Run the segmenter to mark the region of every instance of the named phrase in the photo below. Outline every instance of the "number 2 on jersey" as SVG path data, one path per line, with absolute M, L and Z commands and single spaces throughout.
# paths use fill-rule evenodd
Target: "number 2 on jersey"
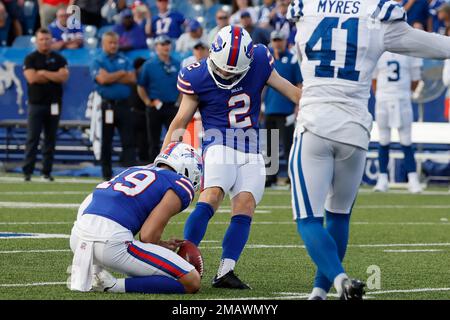
M 251 117 L 247 115 L 242 119 L 238 120 L 238 117 L 241 117 L 249 113 L 251 102 L 250 98 L 247 94 L 243 93 L 231 97 L 229 100 L 228 105 L 229 108 L 233 108 L 228 114 L 229 120 L 229 124 L 230 128 L 244 129 L 252 126 L 252 122 Z M 236 106 L 242 105 L 240 108 Z
M 338 28 L 339 22 L 339 17 L 326 17 L 321 21 L 312 34 L 310 39 L 306 44 L 305 53 L 309 60 L 320 60 L 320 65 L 316 66 L 315 75 L 316 77 L 327 78 L 334 78 L 335 74 L 335 67 L 331 65 L 332 61 L 336 60 L 336 51 L 332 49 L 332 44 L 333 30 Z M 359 81 L 360 72 L 356 70 L 356 64 L 358 44 L 358 34 L 359 18 L 350 18 L 341 24 L 341 29 L 347 30 L 347 42 L 345 62 L 344 68 L 338 68 L 337 78 L 352 81 Z M 321 39 L 321 50 L 316 50 L 313 49 Z

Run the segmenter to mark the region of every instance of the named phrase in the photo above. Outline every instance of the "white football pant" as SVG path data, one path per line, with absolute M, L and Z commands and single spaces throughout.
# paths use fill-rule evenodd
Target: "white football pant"
M 412 143 L 412 135 L 411 137 L 413 118 L 413 112 L 411 102 L 408 100 L 401 100 L 395 101 L 395 99 L 391 101 L 377 101 L 375 110 L 375 114 L 379 132 L 379 143 L 383 146 L 389 145 L 391 141 L 391 129 L 398 129 L 400 144 L 404 146 L 410 146 Z
M 242 192 L 248 192 L 252 194 L 257 205 L 263 197 L 265 186 L 266 172 L 264 159 L 261 154 L 245 153 L 223 145 L 214 145 L 207 148 L 204 158 L 204 172 L 203 189 L 214 187 L 219 187 L 223 190 L 225 194 L 229 194 L 231 199 Z
M 290 153 L 289 166 L 289 174 L 291 181 L 292 202 L 294 219 L 302 219 L 310 217 L 324 217 L 325 210 L 338 214 L 350 214 L 362 179 L 366 161 L 366 150 L 358 147 L 337 142 L 320 137 L 301 127 L 297 127 L 294 137 L 294 143 Z

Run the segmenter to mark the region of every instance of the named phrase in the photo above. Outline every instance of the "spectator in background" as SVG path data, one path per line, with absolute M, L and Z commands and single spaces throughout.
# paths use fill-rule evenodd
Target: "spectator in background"
M 193 49 L 193 55 L 186 58 L 182 61 L 181 68 L 183 68 L 190 65 L 200 61 L 208 57 L 209 55 L 209 50 L 210 46 L 206 43 L 200 40 L 194 44 Z
M 252 22 L 253 25 L 257 24 L 258 20 L 258 14 L 257 9 L 253 7 L 252 0 L 233 0 L 232 3 L 232 13 L 233 13 L 230 18 L 230 24 L 239 24 L 241 20 L 241 17 L 242 13 L 246 12 L 250 15 Z
M 121 23 L 115 26 L 114 30 L 119 36 L 119 51 L 126 51 L 147 48 L 146 37 L 144 29 L 134 21 L 132 11 L 129 9 L 124 9 L 120 14 L 121 19 Z
M 295 43 L 295 39 L 296 29 L 295 24 L 291 22 L 286 18 L 287 12 L 290 2 L 289 0 L 277 0 L 275 9 L 270 16 L 270 20 L 269 24 L 272 30 L 276 30 L 284 33 L 288 40 L 288 45 L 291 45 Z
M 8 17 L 11 19 L 12 23 L 12 27 L 11 34 L 13 39 L 18 36 L 24 35 L 23 34 L 22 22 L 23 20 L 23 12 L 22 7 L 18 5 L 18 0 L 0 0 L 2 1 L 6 11 Z
M 53 40 L 52 47 L 53 50 L 73 49 L 77 49 L 83 46 L 83 30 L 81 25 L 79 28 L 68 28 L 67 22 L 69 15 L 64 7 L 57 11 L 56 20 L 49 25 L 49 29 L 52 35 Z
M 147 107 L 147 125 L 149 132 L 149 136 L 150 162 L 154 161 L 160 150 L 161 146 L 161 139 L 162 127 L 164 126 L 168 129 L 177 112 L 176 103 L 178 99 L 177 83 L 178 73 L 180 69 L 180 62 L 170 57 L 171 47 L 171 39 L 167 36 L 163 35 L 156 38 L 155 43 L 156 57 L 148 61 L 143 65 L 138 84 L 138 91 L 139 95 Z
M 445 34 L 445 26 L 444 22 L 439 19 L 438 16 L 438 12 L 439 8 L 443 6 L 447 2 L 444 0 L 428 0 L 429 2 L 429 12 L 428 31 L 437 33 L 441 34 Z
M 27 139 L 25 151 L 25 162 L 23 168 L 24 177 L 25 181 L 30 181 L 35 167 L 37 153 L 41 132 L 44 131 L 44 139 L 42 147 L 43 163 L 42 173 L 44 181 L 54 181 L 51 175 L 53 163 L 53 157 L 55 148 L 57 131 L 62 107 L 63 85 L 67 80 L 69 76 L 69 72 L 67 66 L 67 62 L 64 57 L 51 50 L 52 38 L 50 32 L 46 29 L 39 29 L 36 34 L 36 51 L 27 56 L 24 63 L 24 75 L 28 85 L 28 110 Z
M 176 42 L 176 51 L 179 52 L 184 53 L 188 52 L 192 50 L 194 45 L 200 40 L 207 42 L 207 36 L 203 33 L 203 29 L 200 23 L 196 20 L 191 20 L 188 24 L 186 32 L 180 36 Z
M 5 7 L 3 3 L 3 2 L 0 1 L 0 29 L 4 27 L 5 27 L 7 21 L 8 15 Z
M 185 18 L 182 14 L 175 11 L 169 11 L 168 4 L 169 6 L 169 0 L 156 0 L 156 4 L 158 9 L 158 15 L 154 16 L 152 20 L 152 32 L 155 37 L 163 35 L 175 40 L 178 39 L 183 32 L 183 26 L 185 22 Z
M 146 4 L 141 1 L 134 1 L 131 8 L 133 13 L 133 17 L 136 24 L 137 24 L 142 28 L 143 28 L 147 37 L 150 37 L 152 32 L 152 22 L 151 13 L 149 9 Z
M 438 20 L 444 25 L 446 29 L 445 34 L 447 34 L 447 28 L 450 27 L 450 4 L 448 3 L 444 3 L 438 10 Z
M 149 158 L 149 149 L 148 134 L 146 116 L 146 105 L 139 96 L 137 89 L 137 85 L 133 83 L 131 90 L 131 94 L 129 100 L 129 104 L 131 108 L 133 115 L 133 129 L 135 133 L 137 152 L 138 157 L 140 164 L 148 164 L 150 159 Z M 133 66 L 137 80 L 142 70 L 142 67 L 146 60 L 142 58 L 138 58 L 134 60 Z
M 102 135 L 101 158 L 102 173 L 105 181 L 109 181 L 112 177 L 112 144 L 115 126 L 119 130 L 122 146 L 122 162 L 125 167 L 133 166 L 136 160 L 135 151 L 135 141 L 133 127 L 133 117 L 128 101 L 131 94 L 131 90 L 130 86 L 136 82 L 136 77 L 132 65 L 126 56 L 118 52 L 119 48 L 119 36 L 114 32 L 109 31 L 102 36 L 102 51 L 94 60 L 91 67 L 91 75 L 95 83 L 96 90 L 102 99 Z
M 228 12 L 222 9 L 219 9 L 216 13 L 215 17 L 216 25 L 208 34 L 208 39 L 207 41 L 209 45 L 214 41 L 215 37 L 220 30 L 224 27 L 228 25 L 229 25 L 229 16 Z
M 71 0 L 38 0 L 39 7 L 40 23 L 42 28 L 46 28 L 54 21 L 57 14 L 57 11 L 62 8 L 66 8 L 69 4 Z
M 81 12 L 81 23 L 84 25 L 93 25 L 100 29 L 102 22 L 101 9 L 105 1 L 106 0 L 70 0 L 70 5 L 76 5 L 80 8 Z
M 407 13 L 407 21 L 411 26 L 413 22 L 420 22 L 424 26 L 428 26 L 429 14 L 429 7 L 428 0 L 396 0 L 402 3 L 404 8 Z
M 265 105 L 265 109 L 264 113 L 266 128 L 268 131 L 267 152 L 273 158 L 271 147 L 271 130 L 279 129 L 280 139 L 283 145 L 283 159 L 287 162 L 294 132 L 297 109 L 295 105 L 271 87 L 269 87 L 266 92 L 264 101 Z M 301 87 L 303 81 L 298 62 L 297 57 L 288 50 L 287 39 L 286 34 L 280 31 L 273 31 L 271 34 L 271 46 L 270 50 L 275 60 L 274 68 L 281 76 L 289 81 L 296 86 Z M 266 186 L 270 187 L 277 182 L 277 175 L 268 175 L 266 181 Z
M 253 24 L 253 21 L 249 12 L 244 11 L 243 13 L 242 11 L 240 23 L 243 28 L 249 33 L 253 41 L 253 44 L 262 44 L 267 45 L 270 41 L 270 33 L 268 30 L 258 27 Z
M 267 29 L 270 28 L 270 21 L 275 11 L 276 5 L 276 1 L 274 0 L 264 0 L 263 3 L 260 8 L 259 13 L 258 25 L 263 28 Z

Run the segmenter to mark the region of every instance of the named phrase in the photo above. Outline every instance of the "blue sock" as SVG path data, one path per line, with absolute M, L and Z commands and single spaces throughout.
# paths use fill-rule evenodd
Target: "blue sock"
M 402 144 L 402 148 L 404 155 L 404 167 L 407 173 L 416 172 L 416 163 L 412 146 L 403 146 Z
M 185 224 L 184 232 L 184 236 L 185 240 L 189 240 L 197 246 L 199 245 L 203 238 L 206 232 L 209 221 L 214 214 L 214 210 L 212 206 L 207 203 L 202 202 L 198 202 L 194 211 L 190 215 L 187 220 Z
M 384 146 L 380 145 L 379 146 L 379 169 L 380 173 L 387 173 L 388 166 L 389 160 L 389 145 Z
M 249 237 L 250 230 L 252 218 L 246 215 L 236 215 L 231 218 L 231 222 L 224 237 L 222 245 L 223 250 L 222 259 L 231 259 L 237 261 L 241 254 Z
M 336 244 L 340 261 L 342 262 L 345 256 L 346 251 L 348 242 L 349 234 L 350 214 L 336 214 L 326 211 L 326 228 L 328 232 L 334 240 Z M 315 277 L 314 286 L 315 287 L 321 288 L 327 292 L 329 291 L 333 284 L 320 270 L 318 270 Z
M 337 275 L 345 272 L 339 258 L 337 245 L 327 230 L 323 226 L 323 218 L 308 217 L 308 218 L 297 220 L 297 229 L 302 238 L 308 252 L 313 261 L 324 276 L 331 282 L 333 282 Z
M 161 294 L 184 294 L 185 290 L 183 285 L 175 279 L 164 276 L 147 276 L 145 277 L 134 277 L 125 279 L 125 292 L 134 293 Z

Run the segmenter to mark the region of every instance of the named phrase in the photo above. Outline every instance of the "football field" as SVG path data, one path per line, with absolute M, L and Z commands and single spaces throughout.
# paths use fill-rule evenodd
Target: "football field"
M 205 239 L 200 248 L 204 256 L 206 273 L 203 278 L 201 291 L 197 295 L 170 296 L 94 293 L 73 293 L 66 288 L 67 270 L 71 263 L 72 255 L 69 249 L 69 235 L 79 204 L 94 187 L 98 181 L 90 179 L 69 179 L 59 178 L 54 184 L 35 182 L 24 184 L 18 176 L 0 177 L 0 299 L 243 299 L 305 299 L 311 288 L 315 270 L 298 235 L 292 217 L 289 191 L 267 190 L 263 200 L 257 210 L 248 244 L 236 268 L 236 273 L 254 288 L 250 291 L 234 291 L 211 288 L 211 281 L 217 269 L 221 251 L 221 241 L 229 220 L 230 203 L 227 199 L 222 208 L 211 221 Z M 399 189 L 386 194 L 374 194 L 368 189 L 362 188 L 354 208 L 351 227 L 350 243 L 344 264 L 349 275 L 368 282 L 371 288 L 367 290 L 367 299 L 450 299 L 450 195 L 447 188 L 429 189 L 422 195 L 411 195 Z M 186 213 L 182 213 L 173 219 L 166 230 L 164 237 L 182 237 Z

